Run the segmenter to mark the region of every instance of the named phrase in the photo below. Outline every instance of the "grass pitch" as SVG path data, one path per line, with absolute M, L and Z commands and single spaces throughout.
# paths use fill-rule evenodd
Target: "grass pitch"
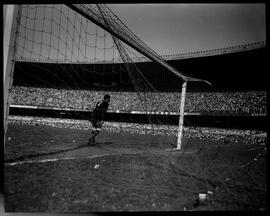
M 221 140 L 215 141 L 208 139 L 189 138 L 184 139 L 182 151 L 165 151 L 175 147 L 176 137 L 131 134 L 127 133 L 111 133 L 103 131 L 97 138 L 97 145 L 93 146 L 86 145 L 91 131 L 74 129 L 27 125 L 9 124 L 6 143 L 4 179 L 5 193 L 5 210 L 9 212 L 73 212 L 106 211 L 140 211 L 227 210 L 267 210 L 266 195 L 266 175 L 267 171 L 266 160 L 266 149 L 255 144 L 235 143 L 225 143 Z M 198 194 L 208 192 L 212 192 L 207 202 L 198 203 Z

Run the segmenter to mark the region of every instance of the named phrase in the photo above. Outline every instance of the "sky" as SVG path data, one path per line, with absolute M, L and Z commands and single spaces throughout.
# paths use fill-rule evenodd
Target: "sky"
M 108 4 L 111 9 L 139 38 L 160 55 L 177 54 L 195 51 L 214 49 L 266 40 L 265 4 L 251 4 Z M 75 19 L 75 15 L 68 11 L 66 6 L 53 5 L 53 9 L 49 7 L 45 8 L 40 6 L 36 10 L 34 6 L 24 7 L 22 14 L 21 27 L 19 28 L 20 36 L 18 50 L 17 54 L 21 56 L 26 55 L 33 55 L 49 56 L 53 58 L 62 58 L 71 56 L 86 56 L 90 59 L 95 56 L 99 59 L 108 59 L 112 58 L 114 50 L 110 48 L 112 45 L 112 40 L 102 29 L 98 28 L 97 32 L 99 36 L 95 45 L 95 34 L 96 28 L 94 24 L 85 20 Z M 73 25 L 67 25 L 67 16 L 71 21 Z M 99 46 L 100 49 L 94 49 L 93 46 Z M 70 53 L 64 53 L 67 47 Z M 61 50 L 60 55 L 57 55 L 57 50 Z M 72 44 L 73 39 L 78 43 Z M 51 48 L 45 45 L 46 44 L 51 44 Z M 83 43 L 88 44 L 85 49 Z M 76 34 L 76 31 L 84 33 Z M 60 16 L 60 9 L 63 13 Z M 43 17 L 46 17 L 44 24 Z M 77 28 L 74 35 L 74 28 Z M 83 28 L 88 30 L 83 32 Z M 104 47 L 107 48 L 105 54 Z M 59 22 L 62 28 L 59 28 Z M 104 40 L 104 35 L 106 35 L 106 39 Z M 35 28 L 35 32 L 31 30 Z M 38 31 L 42 30 L 42 34 Z
M 266 40 L 265 4 L 145 4 L 125 5 L 110 5 L 110 7 L 125 24 L 141 39 L 154 50 L 160 54 L 174 54 L 199 50 L 220 48 L 228 46 Z

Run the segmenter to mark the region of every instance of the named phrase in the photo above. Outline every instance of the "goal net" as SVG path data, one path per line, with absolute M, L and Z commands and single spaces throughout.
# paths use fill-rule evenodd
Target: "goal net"
M 181 94 L 181 83 L 188 80 L 198 81 L 179 72 L 142 41 L 122 22 L 108 6 L 104 5 L 21 5 L 18 10 L 14 57 L 15 61 L 13 85 L 10 89 L 10 95 L 9 102 L 11 107 L 19 110 L 23 115 L 11 115 L 12 122 L 26 122 L 33 125 L 44 125 L 64 127 L 82 128 L 91 131 L 91 125 L 88 117 L 98 101 L 106 94 L 112 95 L 108 113 L 111 118 L 110 122 L 105 120 L 104 129 L 108 131 L 127 132 L 142 134 L 159 135 L 163 138 L 148 139 L 153 146 L 156 142 L 169 148 L 176 147 L 176 139 L 178 128 L 179 111 Z M 166 91 L 170 85 L 179 85 L 179 91 L 168 95 Z

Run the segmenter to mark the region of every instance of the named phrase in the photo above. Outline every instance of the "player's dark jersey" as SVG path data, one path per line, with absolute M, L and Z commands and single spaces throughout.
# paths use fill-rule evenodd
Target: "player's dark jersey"
M 95 109 L 94 108 L 92 117 L 93 121 L 103 121 L 105 117 L 105 115 L 107 111 L 109 104 L 110 103 L 103 101 L 101 101 L 97 103 Z

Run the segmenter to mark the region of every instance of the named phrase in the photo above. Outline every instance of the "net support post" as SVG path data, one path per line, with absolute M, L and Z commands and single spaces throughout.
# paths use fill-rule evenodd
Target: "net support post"
M 181 149 L 182 143 L 183 128 L 184 118 L 185 99 L 186 95 L 187 81 L 184 81 L 182 84 L 181 100 L 180 104 L 180 108 L 179 123 L 178 133 L 177 142 L 177 148 L 175 149 L 179 150 Z
M 5 17 L 4 18 L 4 41 L 3 45 L 4 51 L 3 73 L 4 89 L 4 119 L 3 117 L 4 123 L 4 134 L 6 134 L 8 121 L 9 109 L 9 92 L 12 85 L 13 79 L 13 72 L 15 60 L 14 61 L 15 45 L 16 36 L 17 24 L 17 18 L 19 7 L 19 5 L 4 5 L 3 9 Z M 5 135 L 4 137 L 4 149 L 5 147 Z

